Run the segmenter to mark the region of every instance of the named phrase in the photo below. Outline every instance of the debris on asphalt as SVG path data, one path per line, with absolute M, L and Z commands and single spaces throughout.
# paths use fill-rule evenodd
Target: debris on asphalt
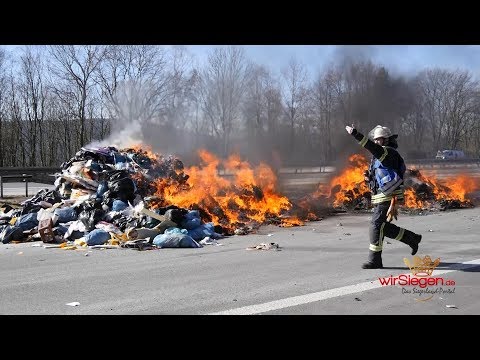
M 255 246 L 247 247 L 246 250 L 279 250 L 280 248 L 280 246 L 276 243 L 262 243 L 260 244 Z

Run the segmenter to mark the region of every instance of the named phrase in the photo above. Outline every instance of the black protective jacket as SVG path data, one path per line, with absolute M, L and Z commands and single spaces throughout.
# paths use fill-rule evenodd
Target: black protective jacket
M 405 167 L 404 161 L 403 159 L 396 149 L 398 146 L 395 140 L 391 140 L 387 146 L 382 146 L 375 143 L 366 136 L 359 132 L 358 130 L 354 129 L 351 135 L 358 141 L 360 145 L 369 151 L 373 156 L 369 171 L 369 186 L 372 193 L 372 203 L 374 204 L 391 200 L 392 196 L 396 195 L 399 200 L 403 199 L 403 186 L 396 190 L 391 194 L 387 196 L 379 191 L 379 185 L 375 178 L 373 169 L 373 165 L 377 159 L 383 167 L 394 169 L 403 179 L 403 171 L 400 170 Z

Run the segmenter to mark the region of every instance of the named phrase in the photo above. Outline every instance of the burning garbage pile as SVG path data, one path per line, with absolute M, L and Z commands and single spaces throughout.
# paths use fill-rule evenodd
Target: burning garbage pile
M 420 210 L 443 211 L 449 209 L 474 207 L 473 203 L 467 198 L 468 194 L 478 189 L 478 184 L 470 177 L 462 175 L 441 182 L 433 176 L 427 177 L 421 174 L 418 169 L 407 169 L 404 180 L 405 188 L 405 202 L 401 207 L 403 211 L 412 212 Z M 323 203 L 327 203 L 337 209 L 345 211 L 352 210 L 368 210 L 371 206 L 371 193 L 364 179 L 364 172 L 368 167 L 369 163 L 365 157 L 355 153 L 349 158 L 349 162 L 339 175 L 332 178 L 328 185 L 320 185 L 315 193 L 304 199 L 304 203 L 308 202 L 312 203 L 314 199 Z
M 55 190 L 42 190 L 33 197 L 23 202 L 18 209 L 7 206 L 0 208 L 0 239 L 3 243 L 42 240 L 46 243 L 58 244 L 67 250 L 81 246 L 122 247 L 145 249 L 156 247 L 200 247 L 226 235 L 246 234 L 262 224 L 270 223 L 282 226 L 302 225 L 303 221 L 287 213 L 293 207 L 289 200 L 276 192 L 276 175 L 267 165 L 261 165 L 254 168 L 235 155 L 222 162 L 207 151 L 199 151 L 201 165 L 185 169 L 182 161 L 173 156 L 163 156 L 138 147 L 119 149 L 112 146 L 92 149 L 82 148 L 73 158 L 62 164 L 60 173 L 56 175 Z M 224 170 L 224 176 L 218 175 L 220 167 Z
M 467 197 L 468 194 L 478 189 L 478 187 L 474 179 L 465 175 L 461 175 L 446 180 L 442 183 L 434 177 L 427 177 L 421 174 L 418 169 L 408 169 L 406 173 L 405 184 L 406 188 L 405 193 L 405 207 L 411 209 L 421 209 L 438 210 L 442 211 L 450 209 L 470 208 L 475 206 Z

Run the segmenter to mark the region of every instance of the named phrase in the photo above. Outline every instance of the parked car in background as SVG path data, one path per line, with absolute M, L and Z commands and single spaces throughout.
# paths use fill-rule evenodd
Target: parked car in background
M 438 159 L 443 160 L 447 160 L 464 159 L 465 155 L 463 151 L 459 150 L 439 150 L 435 158 Z

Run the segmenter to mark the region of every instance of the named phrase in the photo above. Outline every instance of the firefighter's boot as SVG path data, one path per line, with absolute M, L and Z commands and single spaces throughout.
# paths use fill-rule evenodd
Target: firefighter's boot
M 400 241 L 410 246 L 412 250 L 410 255 L 414 255 L 416 254 L 418 250 L 418 246 L 421 241 L 422 237 L 422 235 L 411 232 L 413 231 L 405 230 L 403 236 L 399 241 Z
M 362 263 L 362 268 L 365 269 L 379 269 L 383 268 L 382 257 L 381 258 L 382 252 L 383 251 L 379 251 L 375 252 L 370 250 L 369 252 L 368 261 L 363 264 Z

